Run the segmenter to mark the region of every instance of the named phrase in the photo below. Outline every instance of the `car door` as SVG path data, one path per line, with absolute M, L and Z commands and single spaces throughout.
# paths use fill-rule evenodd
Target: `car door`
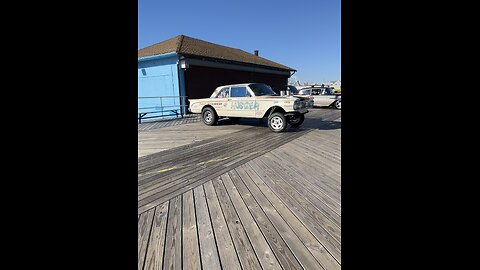
M 335 99 L 335 95 L 332 95 L 328 90 L 327 92 L 327 88 L 323 89 L 322 89 L 320 94 L 321 94 L 323 101 L 323 105 L 321 106 L 329 106 L 333 103 Z
M 312 90 L 312 94 L 315 98 L 315 105 L 318 106 L 328 106 L 329 104 L 328 97 L 324 95 L 324 89 L 320 88 L 319 88 Z
M 320 94 L 319 89 L 310 89 L 310 95 L 313 97 L 314 101 L 314 106 L 323 106 L 323 102 L 324 103 L 321 95 Z
M 229 110 L 228 116 L 237 117 L 255 117 L 255 101 L 251 94 L 248 90 L 246 86 L 232 86 L 230 89 L 230 96 L 228 99 L 227 109 Z
M 215 98 L 216 99 L 212 99 L 211 105 L 215 108 L 216 111 L 218 116 L 227 116 L 229 112 L 228 109 L 228 102 L 230 94 L 230 87 L 226 87 L 222 89 L 221 89 Z

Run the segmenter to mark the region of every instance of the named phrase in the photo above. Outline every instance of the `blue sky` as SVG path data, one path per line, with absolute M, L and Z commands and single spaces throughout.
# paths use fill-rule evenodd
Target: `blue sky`
M 179 1 L 167 0 L 138 0 L 138 49 L 172 38 L 181 34 L 210 42 L 251 52 L 258 49 L 260 56 L 293 68 L 298 71 L 293 75 L 301 82 L 318 83 L 340 79 L 341 45 L 341 17 L 340 0 L 235 0 L 183 0 Z

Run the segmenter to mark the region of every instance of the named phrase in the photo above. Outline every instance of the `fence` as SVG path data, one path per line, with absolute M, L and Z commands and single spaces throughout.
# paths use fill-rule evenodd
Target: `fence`
M 138 123 L 140 124 L 143 119 L 156 118 L 161 117 L 174 116 L 178 117 L 179 116 L 183 117 L 187 112 L 187 96 L 159 96 L 157 97 L 138 97 Z

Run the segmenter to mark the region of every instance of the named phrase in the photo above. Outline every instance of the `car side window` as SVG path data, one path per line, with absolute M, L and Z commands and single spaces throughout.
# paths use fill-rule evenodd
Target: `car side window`
M 320 94 L 318 89 L 312 89 L 312 95 L 319 95 Z
M 235 97 L 245 97 L 249 96 L 248 92 L 246 88 L 247 87 L 232 87 L 230 91 L 230 97 L 234 98 Z
M 221 90 L 217 96 L 217 98 L 228 98 L 229 96 L 229 88 L 225 88 Z

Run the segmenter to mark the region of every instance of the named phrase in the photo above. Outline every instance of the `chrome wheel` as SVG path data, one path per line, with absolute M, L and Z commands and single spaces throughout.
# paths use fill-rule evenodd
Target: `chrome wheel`
M 283 120 L 278 116 L 273 116 L 275 117 L 272 117 L 270 121 L 271 123 L 271 125 L 273 129 L 278 130 L 282 129 L 284 124 Z
M 287 120 L 283 113 L 281 112 L 276 112 L 272 114 L 271 114 L 268 119 L 268 125 L 269 127 L 272 131 L 277 133 L 281 132 L 285 130 L 287 126 Z
M 210 123 L 212 121 L 213 117 L 211 112 L 210 111 L 206 111 L 204 115 L 204 117 L 205 121 Z
M 207 107 L 202 110 L 202 118 L 203 122 L 207 125 L 215 125 L 218 119 L 218 117 L 215 111 L 211 108 Z
M 341 109 L 341 101 L 339 100 L 337 100 L 334 105 L 336 109 Z

